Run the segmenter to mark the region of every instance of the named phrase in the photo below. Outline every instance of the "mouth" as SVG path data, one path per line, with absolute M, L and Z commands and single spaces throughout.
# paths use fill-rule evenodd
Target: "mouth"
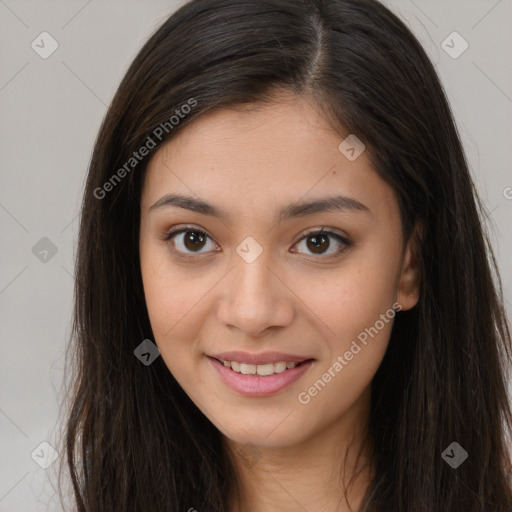
M 259 364 L 236 361 L 210 356 L 206 356 L 222 382 L 229 388 L 241 395 L 249 397 L 264 397 L 277 394 L 299 379 L 311 368 L 315 360 L 311 358 L 294 361 L 278 360 L 274 362 L 263 362 Z
M 255 364 L 243 362 L 225 360 L 215 357 L 207 356 L 217 361 L 225 367 L 237 373 L 245 375 L 255 375 L 263 377 L 271 376 L 275 374 L 279 374 L 300 366 L 303 364 L 314 359 L 307 359 L 300 361 L 285 361 L 269 362 L 261 364 Z

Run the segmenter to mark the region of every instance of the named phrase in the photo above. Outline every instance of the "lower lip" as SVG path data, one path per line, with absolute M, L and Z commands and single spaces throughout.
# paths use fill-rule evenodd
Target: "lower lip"
M 280 373 L 276 373 L 270 376 L 246 375 L 236 372 L 230 368 L 226 367 L 217 360 L 208 356 L 209 360 L 224 382 L 228 386 L 239 393 L 246 396 L 257 397 L 273 395 L 284 389 L 299 378 L 311 367 L 313 360 L 309 360 L 302 363 L 298 366 Z

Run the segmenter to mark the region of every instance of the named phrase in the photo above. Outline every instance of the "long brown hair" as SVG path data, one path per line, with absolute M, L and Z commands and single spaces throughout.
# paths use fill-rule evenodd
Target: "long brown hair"
M 107 112 L 94 147 L 83 200 L 76 265 L 74 331 L 69 350 L 70 404 L 66 419 L 64 464 L 68 466 L 78 512 L 147 511 L 224 511 L 236 474 L 222 444 L 221 434 L 186 395 L 160 357 L 146 367 L 133 354 L 144 339 L 153 339 L 143 293 L 138 248 L 141 185 L 151 153 L 209 109 L 237 104 L 272 101 L 272 92 L 282 88 L 315 100 L 335 128 L 355 134 L 366 146 L 376 171 L 395 189 L 406 241 L 417 221 L 423 224 L 420 252 L 422 283 L 417 307 L 397 314 L 386 355 L 372 383 L 371 431 L 376 470 L 360 510 L 406 512 L 510 512 L 512 508 L 509 443 L 512 421 L 505 379 L 511 364 L 510 335 L 496 263 L 483 225 L 486 213 L 476 192 L 447 99 L 434 68 L 418 41 L 395 15 L 376 0 L 191 0 L 169 17 L 140 50 L 124 77 Z M 468 452 L 468 459 L 455 470 L 440 455 L 454 440 Z M 149 135 L 156 145 L 148 156 L 126 166 L 133 154 L 147 143 Z M 169 121 L 175 110 L 184 105 L 195 105 L 175 122 Z

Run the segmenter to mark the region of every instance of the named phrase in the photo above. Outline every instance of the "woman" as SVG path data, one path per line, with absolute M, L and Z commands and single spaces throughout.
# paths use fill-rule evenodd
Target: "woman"
M 494 260 L 482 224 L 483 214 L 446 98 L 434 69 L 417 40 L 397 17 L 375 0 L 263 0 L 191 0 L 171 16 L 146 43 L 123 78 L 97 138 L 84 195 L 76 270 L 73 396 L 67 424 L 66 449 L 78 511 L 349 511 L 511 511 L 509 438 L 512 423 L 505 379 L 510 363 L 510 335 Z

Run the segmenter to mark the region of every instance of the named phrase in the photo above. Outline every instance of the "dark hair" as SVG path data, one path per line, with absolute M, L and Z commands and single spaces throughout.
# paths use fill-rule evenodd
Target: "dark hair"
M 126 73 L 104 119 L 95 144 L 84 193 L 77 253 L 72 353 L 73 386 L 65 435 L 65 450 L 78 512 L 180 511 L 192 506 L 201 511 L 227 511 L 226 498 L 238 478 L 218 431 L 180 387 L 160 357 L 147 367 L 134 356 L 134 349 L 152 334 L 144 297 L 138 249 L 141 188 L 149 157 L 126 169 L 126 161 L 151 138 L 156 145 L 152 153 L 197 117 L 214 108 L 272 102 L 276 91 L 290 91 L 315 102 L 338 133 L 354 133 L 363 143 L 376 170 L 396 192 L 406 242 L 419 222 L 423 228 L 418 242 L 422 282 L 417 307 L 397 314 L 386 354 L 372 384 L 370 427 L 376 469 L 360 510 L 406 512 L 512 511 L 511 460 L 507 449 L 512 423 L 505 379 L 511 363 L 510 336 L 496 262 L 483 226 L 485 213 L 475 189 L 447 99 L 434 68 L 418 41 L 400 19 L 376 0 L 193 0 L 179 8 L 147 41 Z M 455 470 L 440 455 L 454 440 L 469 452 L 469 458 Z M 186 104 L 195 106 L 176 123 L 169 116 Z

